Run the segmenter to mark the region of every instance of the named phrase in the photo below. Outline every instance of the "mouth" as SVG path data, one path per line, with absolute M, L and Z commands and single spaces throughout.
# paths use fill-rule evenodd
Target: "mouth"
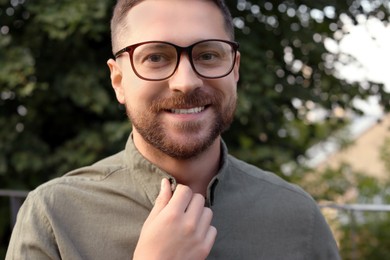
M 171 109 L 167 110 L 171 113 L 176 114 L 195 114 L 200 113 L 206 109 L 206 107 L 204 106 L 202 107 L 197 107 L 185 109 Z

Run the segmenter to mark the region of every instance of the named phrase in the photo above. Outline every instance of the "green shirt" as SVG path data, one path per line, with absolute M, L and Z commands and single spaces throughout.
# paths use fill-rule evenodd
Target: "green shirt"
M 7 254 L 6 259 L 69 259 L 73 260 L 102 259 L 130 259 L 137 243 L 141 228 L 151 209 L 158 194 L 162 178 L 169 178 L 176 185 L 174 178 L 145 159 L 135 147 L 130 137 L 125 150 L 90 166 L 78 169 L 42 185 L 30 193 L 19 212 L 17 222 L 14 228 Z M 264 171 L 228 155 L 226 146 L 222 143 L 221 169 L 209 185 L 206 203 L 214 212 L 213 223 L 219 233 L 208 259 L 316 259 L 339 259 L 337 247 L 330 230 L 316 204 L 311 197 L 299 188 L 286 182 L 275 175 Z

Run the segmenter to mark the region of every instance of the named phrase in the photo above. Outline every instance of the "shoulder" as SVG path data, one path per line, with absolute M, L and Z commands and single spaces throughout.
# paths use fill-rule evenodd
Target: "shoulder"
M 213 210 L 216 217 L 220 221 L 229 223 L 229 231 L 232 225 L 240 226 L 240 230 L 252 230 L 244 235 L 249 236 L 251 241 L 263 241 L 264 234 L 267 234 L 267 241 L 278 241 L 280 248 L 285 247 L 285 253 L 289 254 L 288 248 L 300 248 L 302 255 L 306 255 L 305 259 L 338 259 L 337 254 L 337 248 L 330 230 L 317 204 L 311 196 L 301 188 L 284 180 L 275 174 L 261 169 L 229 155 L 222 171 L 222 175 L 215 189 Z M 262 248 L 266 251 L 272 248 Z M 335 256 L 330 258 L 325 256 Z
M 269 191 L 276 195 L 279 194 L 284 194 L 290 196 L 292 195 L 297 198 L 300 198 L 300 200 L 306 200 L 311 203 L 314 202 L 311 196 L 301 188 L 294 184 L 290 183 L 273 173 L 268 171 L 263 170 L 255 166 L 238 159 L 234 157 L 229 155 L 228 158 L 228 163 L 229 173 L 234 175 L 237 180 L 246 182 L 249 186 L 256 186 L 256 190 L 260 192 Z
M 96 189 L 96 187 L 103 183 L 111 177 L 116 178 L 126 172 L 126 166 L 123 164 L 121 159 L 123 155 L 121 151 L 120 153 L 114 155 L 103 159 L 91 165 L 79 168 L 71 171 L 60 177 L 55 178 L 40 185 L 28 194 L 28 202 L 33 202 L 44 201 L 48 202 L 52 200 L 57 200 L 62 197 L 63 200 L 67 197 L 75 195 L 83 190 L 87 192 L 87 191 Z M 56 201 L 52 201 L 53 204 Z
M 251 208 L 255 212 L 262 214 L 268 214 L 263 212 L 270 212 L 270 218 L 281 223 L 288 223 L 302 230 L 306 228 L 308 236 L 311 240 L 310 244 L 314 247 L 321 247 L 315 236 L 317 235 L 332 244 L 332 248 L 334 248 L 334 240 L 331 231 L 316 202 L 311 195 L 298 186 L 288 182 L 273 173 L 265 171 L 253 165 L 229 156 L 228 161 L 229 167 L 230 182 L 241 192 L 236 192 L 239 201 Z
M 90 180 L 97 180 L 95 181 L 101 180 L 118 171 L 126 167 L 123 161 L 123 151 L 118 153 L 111 156 L 105 158 L 89 166 L 79 168 L 68 173 L 63 176 L 64 178 L 71 177 L 77 177 L 82 179 L 84 178 Z

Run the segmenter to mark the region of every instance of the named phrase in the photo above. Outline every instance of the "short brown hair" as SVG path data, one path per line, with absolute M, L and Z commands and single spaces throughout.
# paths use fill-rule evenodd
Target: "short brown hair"
M 111 35 L 112 49 L 113 53 L 118 52 L 119 48 L 117 40 L 117 36 L 127 27 L 123 22 L 126 16 L 130 9 L 139 3 L 146 0 L 118 0 L 114 8 L 113 15 L 111 22 Z M 229 10 L 226 5 L 224 0 L 208 0 L 215 3 L 221 12 L 224 18 L 225 28 L 231 40 L 234 40 L 234 28 L 231 14 Z

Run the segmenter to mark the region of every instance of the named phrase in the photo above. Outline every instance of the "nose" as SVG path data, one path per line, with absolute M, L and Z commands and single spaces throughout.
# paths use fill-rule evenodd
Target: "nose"
M 183 93 L 189 93 L 194 90 L 201 87 L 203 83 L 203 81 L 196 73 L 193 69 L 190 62 L 188 55 L 182 54 L 180 58 L 180 61 L 176 70 L 169 80 L 169 86 L 171 90 L 175 91 L 179 91 Z

